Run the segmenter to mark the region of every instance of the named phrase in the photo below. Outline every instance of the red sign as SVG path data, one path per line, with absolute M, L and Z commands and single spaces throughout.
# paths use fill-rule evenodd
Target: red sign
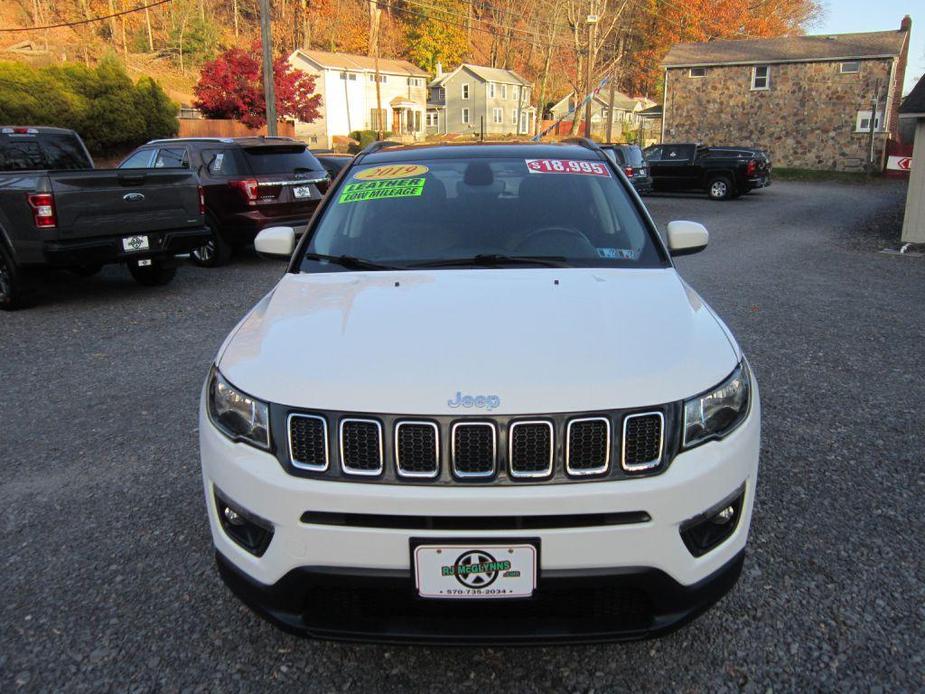
M 889 169 L 901 171 L 911 171 L 912 165 L 912 158 L 908 156 L 889 156 L 887 167 Z
M 549 159 L 529 159 L 525 160 L 529 173 L 546 174 L 568 174 L 606 176 L 610 175 L 604 163 L 579 160 Z

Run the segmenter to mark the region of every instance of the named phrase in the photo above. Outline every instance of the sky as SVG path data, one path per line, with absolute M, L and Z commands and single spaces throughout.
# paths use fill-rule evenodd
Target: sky
M 856 0 L 823 0 L 824 15 L 816 24 L 807 28 L 808 34 L 826 34 L 880 31 L 898 29 L 904 15 L 909 14 L 913 21 L 907 71 L 905 77 L 904 94 L 909 92 L 921 76 L 925 75 L 925 4 L 920 0 Z

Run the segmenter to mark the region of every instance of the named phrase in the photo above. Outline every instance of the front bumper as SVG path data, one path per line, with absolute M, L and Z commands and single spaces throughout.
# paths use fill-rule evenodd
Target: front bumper
M 287 629 L 325 638 L 459 642 L 521 642 L 566 639 L 590 641 L 638 638 L 674 629 L 703 611 L 732 587 L 740 571 L 754 500 L 760 440 L 760 404 L 756 385 L 749 417 L 729 436 L 678 455 L 663 474 L 633 479 L 558 485 L 518 485 L 493 487 L 369 484 L 301 478 L 287 474 L 273 455 L 229 440 L 216 430 L 201 408 L 200 439 L 204 488 L 212 534 L 222 575 L 231 589 L 258 612 Z M 413 539 L 463 539 L 486 543 L 500 539 L 537 538 L 541 549 L 537 591 L 533 598 L 480 604 L 476 601 L 421 600 L 415 596 L 409 547 Z M 302 522 L 307 510 L 320 514 L 364 514 L 368 516 L 485 518 L 515 516 L 557 516 L 646 512 L 648 519 L 629 523 L 494 530 L 409 529 L 398 524 L 353 526 L 328 522 Z M 681 539 L 680 526 L 740 490 L 744 488 L 744 503 L 734 532 L 704 556 L 694 557 Z M 215 489 L 230 502 L 273 525 L 273 539 L 258 558 L 230 539 L 218 520 Z M 467 617 L 471 612 L 485 622 L 484 630 Z M 326 597 L 318 604 L 311 602 L 318 594 Z
M 43 254 L 47 265 L 55 267 L 67 267 L 127 262 L 132 260 L 167 257 L 190 251 L 201 246 L 209 240 L 211 233 L 205 226 L 196 228 L 146 233 L 150 246 L 148 250 L 137 252 L 125 252 L 122 247 L 122 239 L 129 234 L 112 237 L 67 241 L 56 241 L 44 243 Z

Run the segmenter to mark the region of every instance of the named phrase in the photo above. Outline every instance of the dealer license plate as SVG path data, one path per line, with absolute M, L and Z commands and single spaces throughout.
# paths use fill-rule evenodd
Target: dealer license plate
M 312 197 L 312 190 L 311 186 L 297 186 L 293 188 L 293 194 L 296 199 L 304 199 Z
M 486 544 L 477 546 L 457 545 L 420 545 L 414 548 L 415 580 L 418 594 L 425 598 L 463 599 L 480 598 L 521 598 L 531 596 L 536 586 L 537 566 L 537 547 L 531 544 Z
M 148 236 L 144 235 L 124 237 L 122 243 L 124 251 L 129 252 L 135 252 L 147 250 L 150 248 Z

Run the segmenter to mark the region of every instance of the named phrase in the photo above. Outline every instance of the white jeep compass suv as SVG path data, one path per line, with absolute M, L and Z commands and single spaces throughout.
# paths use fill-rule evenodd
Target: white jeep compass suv
M 225 339 L 202 392 L 200 439 L 204 489 L 220 574 L 232 590 L 257 612 L 285 629 L 316 637 L 454 643 L 513 643 L 631 639 L 667 632 L 707 609 L 733 586 L 741 571 L 757 479 L 760 419 L 758 387 L 734 338 L 702 298 L 679 277 L 670 258 L 705 248 L 708 232 L 693 222 L 671 222 L 664 242 L 625 176 L 589 141 L 560 144 L 373 145 L 356 158 L 331 188 L 297 248 L 291 228 L 264 229 L 256 243 L 259 253 L 292 257 L 286 274 Z

